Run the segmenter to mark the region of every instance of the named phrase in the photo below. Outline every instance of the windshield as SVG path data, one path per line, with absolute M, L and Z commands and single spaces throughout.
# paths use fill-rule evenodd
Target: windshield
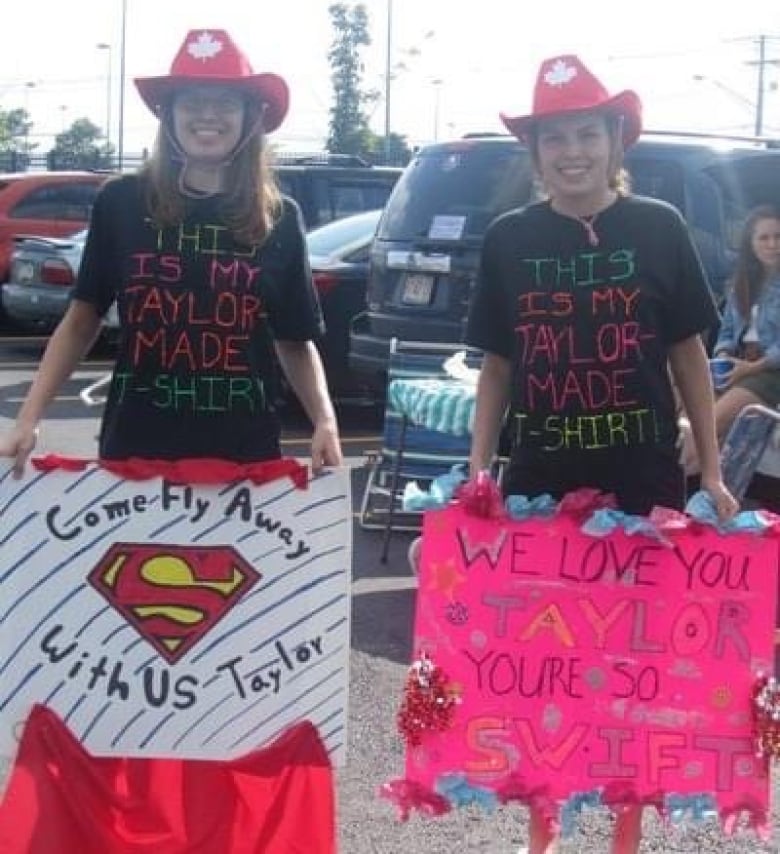
M 346 246 L 349 246 L 364 239 L 367 243 L 375 232 L 377 223 L 381 214 L 381 210 L 375 210 L 337 220 L 310 231 L 306 236 L 306 244 L 311 255 L 329 256 Z
M 717 184 L 723 196 L 728 240 L 731 249 L 738 250 L 745 217 L 753 207 L 764 204 L 777 204 L 780 199 L 780 151 L 774 150 L 767 152 L 735 152 L 709 167 L 707 172 Z
M 529 154 L 518 144 L 463 141 L 460 145 L 424 149 L 405 171 L 389 200 L 378 236 L 383 239 L 406 240 L 425 237 L 447 239 L 474 238 L 481 239 L 489 223 L 499 214 L 528 203 L 533 192 L 533 176 Z

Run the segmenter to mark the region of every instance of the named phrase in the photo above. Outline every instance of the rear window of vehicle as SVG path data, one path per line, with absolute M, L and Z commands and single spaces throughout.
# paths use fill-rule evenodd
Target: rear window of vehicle
M 315 255 L 327 256 L 332 254 L 343 247 L 348 246 L 364 238 L 370 237 L 374 232 L 382 211 L 377 210 L 339 220 L 313 230 L 306 235 L 306 241 L 309 252 Z
M 626 160 L 626 166 L 631 177 L 632 193 L 660 199 L 674 205 L 686 219 L 687 224 L 702 261 L 711 286 L 716 296 L 720 298 L 732 265 L 732 260 L 724 243 L 725 220 L 722 198 L 716 183 L 709 175 L 692 166 L 685 169 L 679 160 L 671 159 L 675 148 L 669 147 L 669 159 L 644 156 L 640 152 L 630 153 Z
M 464 143 L 462 147 L 433 148 L 422 151 L 405 170 L 387 206 L 378 237 L 382 239 L 409 240 L 432 236 L 431 229 L 435 218 L 454 217 L 450 220 L 459 238 L 482 238 L 489 223 L 499 214 L 527 203 L 532 196 L 534 183 L 533 172 L 529 154 L 519 146 L 495 145 L 471 145 Z
M 367 210 L 383 207 L 392 189 L 393 180 L 374 181 L 327 178 L 323 176 L 315 176 L 313 183 L 314 200 L 318 221 L 325 222 L 351 215 Z
M 99 187 L 97 183 L 63 183 L 42 186 L 32 190 L 9 211 L 9 217 L 16 219 L 36 219 L 78 221 L 87 221 Z
M 735 152 L 706 169 L 707 173 L 718 186 L 724 203 L 728 244 L 733 251 L 738 249 L 745 216 L 753 208 L 762 204 L 771 204 L 780 208 L 780 150 L 767 152 Z

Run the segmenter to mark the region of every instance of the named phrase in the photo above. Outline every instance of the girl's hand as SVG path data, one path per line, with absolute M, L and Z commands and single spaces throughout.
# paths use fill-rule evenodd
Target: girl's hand
M 15 424 L 10 433 L 0 439 L 0 457 L 14 458 L 13 475 L 17 478 L 22 476 L 26 462 L 35 447 L 37 441 L 38 431 L 36 427 L 19 424 Z
M 711 498 L 715 506 L 718 516 L 719 522 L 727 522 L 736 515 L 740 508 L 739 502 L 730 492 L 720 478 L 712 479 L 702 476 L 701 483 L 701 488 L 705 490 Z
M 723 387 L 725 389 L 729 388 L 737 381 L 755 372 L 755 366 L 753 362 L 748 361 L 730 356 L 733 366 Z
M 338 426 L 335 420 L 326 420 L 315 425 L 311 442 L 311 463 L 313 475 L 318 475 L 324 466 L 343 466 L 343 457 L 340 442 Z

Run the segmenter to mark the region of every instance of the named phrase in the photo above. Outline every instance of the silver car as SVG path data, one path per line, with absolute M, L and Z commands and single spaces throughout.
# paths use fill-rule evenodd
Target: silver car
M 2 305 L 9 318 L 22 328 L 47 333 L 54 329 L 66 311 L 77 276 L 88 230 L 84 229 L 67 238 L 50 237 L 26 236 L 16 238 L 15 247 L 12 253 L 9 280 L 2 285 Z M 104 324 L 109 330 L 117 327 L 116 313 L 113 306 L 104 319 Z

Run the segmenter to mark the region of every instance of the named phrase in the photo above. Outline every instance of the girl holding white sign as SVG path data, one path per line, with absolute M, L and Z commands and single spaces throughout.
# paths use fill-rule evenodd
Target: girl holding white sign
M 313 471 L 342 464 L 338 426 L 314 339 L 322 333 L 322 318 L 307 259 L 300 211 L 293 201 L 280 195 L 266 159 L 266 135 L 279 127 L 288 110 L 288 85 L 274 73 L 257 74 L 226 32 L 190 31 L 178 52 L 168 75 L 136 79 L 137 91 L 160 122 L 154 153 L 139 173 L 108 180 L 96 199 L 78 280 L 70 306 L 51 339 L 13 430 L 0 443 L 0 456 L 12 458 L 19 475 L 33 449 L 43 411 L 95 341 L 104 314 L 116 302 L 120 324 L 118 351 L 100 432 L 100 459 L 124 462 L 125 467 L 172 468 L 162 462 L 195 461 L 188 471 L 204 475 L 229 469 L 237 477 L 272 479 L 285 467 L 280 448 L 280 425 L 275 411 L 277 359 L 312 422 L 311 458 Z M 259 760 L 253 754 L 231 778 L 232 768 L 170 756 L 136 758 L 132 773 L 122 770 L 111 776 L 119 794 L 94 786 L 98 809 L 85 805 L 90 827 L 104 811 L 113 822 L 95 844 L 104 851 L 137 850 L 154 837 L 164 850 L 228 850 L 216 831 L 230 837 L 230 850 L 291 851 L 331 854 L 335 851 L 334 795 L 329 757 L 314 729 L 291 727 L 273 742 L 292 745 L 284 753 L 272 745 Z M 189 586 L 223 591 L 233 582 L 217 581 L 212 568 L 202 576 L 184 558 L 165 558 L 179 561 L 146 582 L 164 597 Z M 94 757 L 83 755 L 83 765 L 63 771 L 82 801 Z M 251 775 L 263 785 L 260 797 L 243 786 Z M 192 606 L 179 609 L 204 620 L 209 608 Z M 291 671 L 295 664 L 280 641 L 275 647 Z M 85 850 L 64 840 L 59 850 Z M 239 679 L 233 658 L 230 673 L 235 684 Z M 103 663 L 93 676 L 106 675 Z
M 48 345 L 36 377 L 10 434 L 0 442 L 0 455 L 14 458 L 19 472 L 36 444 L 37 426 L 47 405 L 92 345 L 100 329 L 101 318 L 115 302 L 120 321 L 118 352 L 100 432 L 100 456 L 105 459 L 150 458 L 161 459 L 216 458 L 248 463 L 280 457 L 280 425 L 275 411 L 277 359 L 314 426 L 311 448 L 313 469 L 342 462 L 338 429 L 315 339 L 322 334 L 322 316 L 309 271 L 300 212 L 293 201 L 280 195 L 267 161 L 266 136 L 280 126 L 289 107 L 286 81 L 272 73 L 255 74 L 227 32 L 190 31 L 176 56 L 169 75 L 136 79 L 139 95 L 161 121 L 153 154 L 139 173 L 108 180 L 97 197 L 74 298 Z

